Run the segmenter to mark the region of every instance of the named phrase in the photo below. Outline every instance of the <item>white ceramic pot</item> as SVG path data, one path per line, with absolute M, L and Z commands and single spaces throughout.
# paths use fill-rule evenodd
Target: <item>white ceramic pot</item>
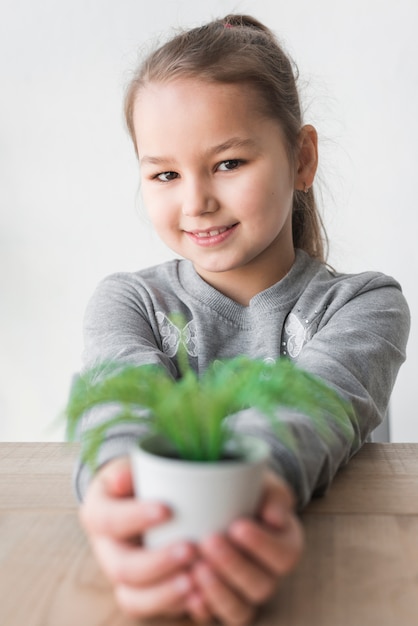
M 262 484 L 262 478 L 269 454 L 269 449 L 266 443 L 258 439 L 250 437 L 242 437 L 239 441 L 240 458 L 215 462 L 194 462 L 163 456 L 171 453 L 166 441 L 156 436 L 152 436 L 143 440 L 140 447 L 134 450 L 131 457 L 136 496 L 142 499 L 162 502 L 168 505 L 173 513 L 173 517 L 166 523 L 148 531 L 145 536 L 145 544 L 149 547 L 159 547 L 180 539 L 198 541 L 209 534 L 225 531 L 231 522 L 240 516 L 251 516 L 255 511 L 259 500 Z

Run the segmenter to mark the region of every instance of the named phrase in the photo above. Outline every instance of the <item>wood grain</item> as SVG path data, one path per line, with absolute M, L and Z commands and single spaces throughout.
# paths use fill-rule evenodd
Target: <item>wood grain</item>
M 418 515 L 418 444 L 385 444 L 366 444 L 348 464 L 340 470 L 335 478 L 329 491 L 324 497 L 313 500 L 306 510 L 309 514 L 340 513 L 348 513 L 352 515 L 356 513 L 395 514 L 401 511 L 403 515 Z
M 30 509 L 49 510 L 57 508 L 63 508 L 69 510 L 75 509 L 77 505 L 73 492 L 71 479 L 72 469 L 79 450 L 79 445 L 60 443 L 51 443 L 0 443 L 0 510 L 15 509 Z
M 272 626 L 274 616 L 277 624 L 289 626 L 397 626 L 412 626 L 418 624 L 418 519 L 410 516 L 363 515 L 359 514 L 354 516 L 325 514 L 320 516 L 307 516 L 305 520 L 306 542 L 307 548 L 302 562 L 296 573 L 285 581 L 260 624 Z

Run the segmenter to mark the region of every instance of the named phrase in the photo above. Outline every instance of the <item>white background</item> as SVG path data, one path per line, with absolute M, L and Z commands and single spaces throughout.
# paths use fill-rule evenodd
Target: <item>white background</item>
M 418 40 L 416 33 L 418 6 L 415 0 L 350 0 L 285 0 L 225 1 L 165 0 L 0 0 L 0 440 L 61 440 L 64 426 L 50 427 L 65 403 L 71 376 L 79 368 L 82 345 L 82 318 L 86 303 L 99 279 L 113 271 L 138 269 L 172 257 L 153 234 L 139 201 L 137 164 L 122 121 L 122 93 L 143 45 L 176 26 L 193 26 L 230 12 L 251 13 L 274 29 L 299 66 L 306 121 L 316 124 L 321 138 L 321 184 L 324 216 L 331 240 L 330 262 L 341 271 L 381 270 L 400 280 L 414 316 L 418 309 L 416 274 L 418 268 L 416 198 L 418 157 Z M 413 323 L 406 365 L 402 368 L 392 399 L 392 440 L 418 441 L 418 417 L 414 399 L 418 358 L 418 337 Z

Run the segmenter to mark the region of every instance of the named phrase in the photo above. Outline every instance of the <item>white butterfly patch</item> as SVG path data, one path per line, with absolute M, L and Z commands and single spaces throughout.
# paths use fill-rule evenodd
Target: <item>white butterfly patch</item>
M 284 326 L 284 339 L 282 342 L 282 354 L 286 354 L 292 358 L 296 358 L 300 353 L 303 347 L 312 337 L 315 333 L 318 327 L 318 322 L 314 320 L 313 322 L 304 324 L 294 313 L 290 313 Z
M 182 328 L 177 327 L 163 312 L 156 312 L 156 317 L 162 341 L 162 346 L 164 353 L 171 358 L 177 354 L 180 344 L 182 344 L 190 356 L 197 357 L 197 335 L 195 323 L 193 319 Z

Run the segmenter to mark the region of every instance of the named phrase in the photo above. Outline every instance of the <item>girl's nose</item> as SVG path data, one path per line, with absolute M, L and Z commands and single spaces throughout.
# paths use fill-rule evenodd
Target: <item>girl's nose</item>
M 182 214 L 189 217 L 195 217 L 207 213 L 215 212 L 218 208 L 218 203 L 212 191 L 208 186 L 198 182 L 194 182 L 184 186 L 183 190 L 182 205 Z

